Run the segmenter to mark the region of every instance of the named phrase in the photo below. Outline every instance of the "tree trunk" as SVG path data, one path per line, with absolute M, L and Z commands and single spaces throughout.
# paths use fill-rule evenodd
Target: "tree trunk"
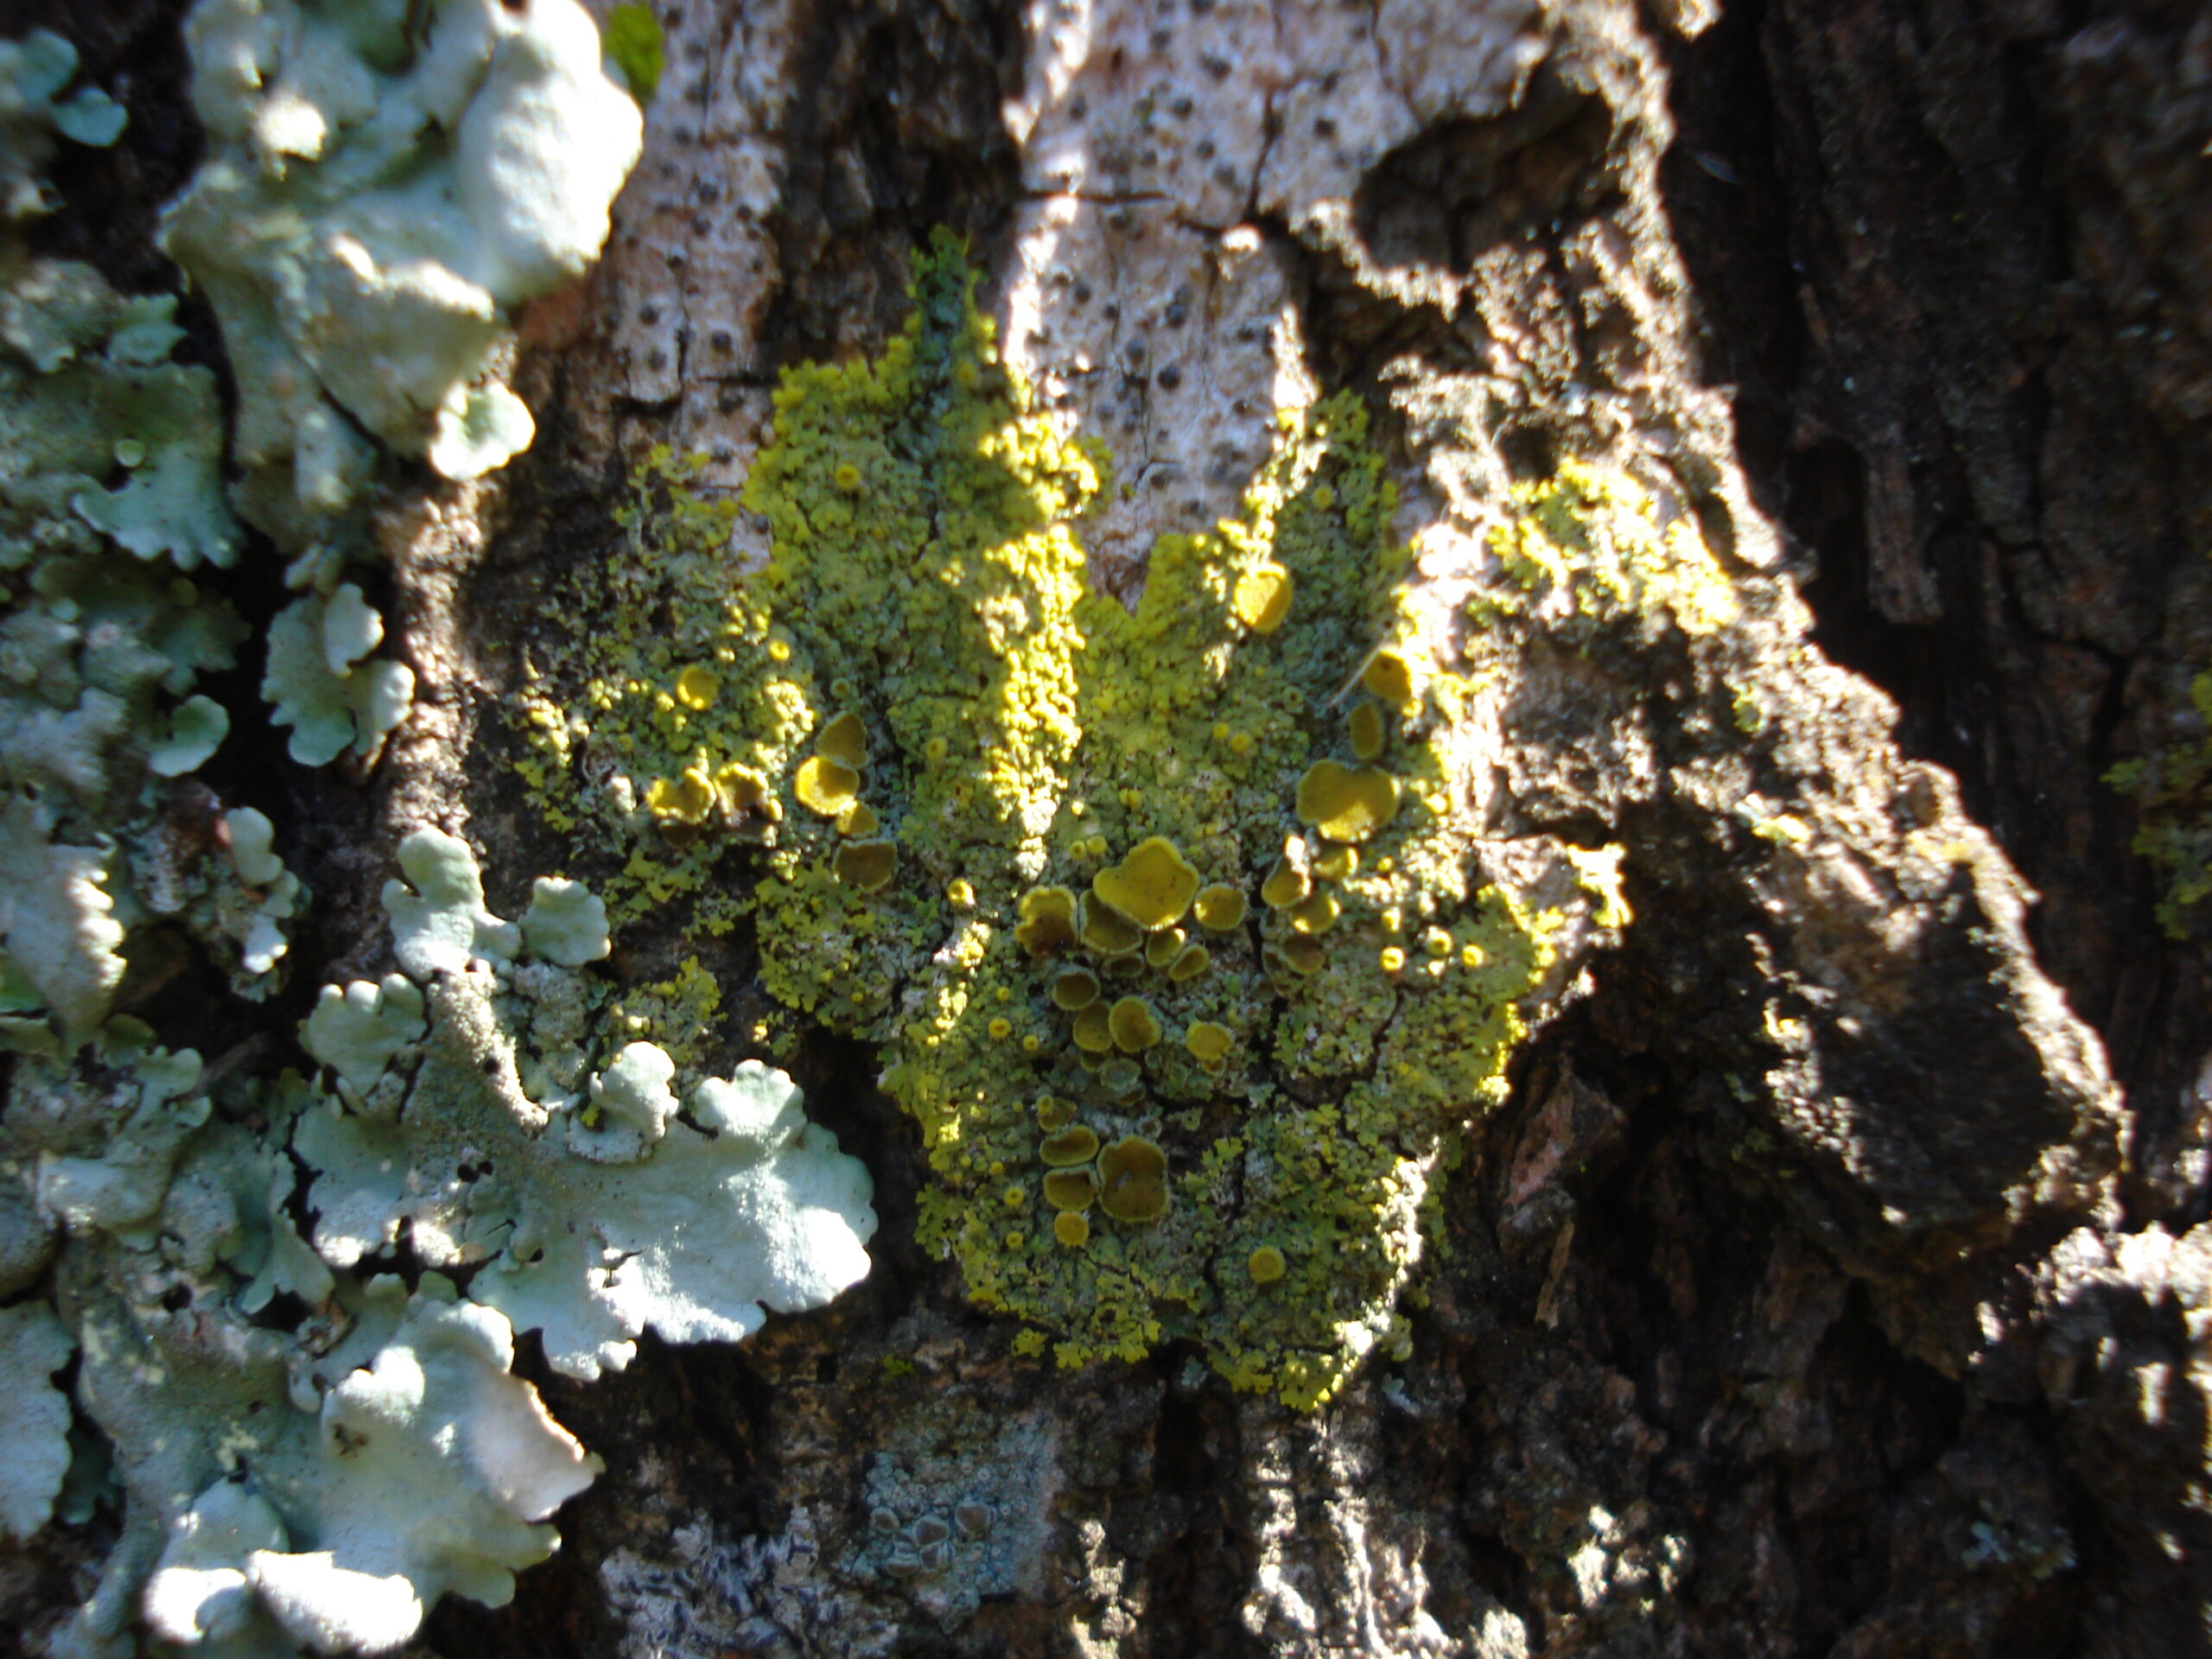
M 1688 512 L 1726 571 L 1734 620 L 1711 632 L 1656 626 L 1591 651 L 1531 620 L 1505 623 L 1484 701 L 1497 836 L 1621 847 L 1628 924 L 1588 958 L 1513 1065 L 1510 1101 L 1474 1117 L 1407 1311 L 1412 1341 L 1310 1414 L 1229 1387 L 1189 1344 L 1074 1370 L 1030 1359 L 915 1238 L 921 1147 L 866 1044 L 809 1029 L 784 1060 L 874 1181 L 880 1225 L 865 1284 L 736 1345 L 660 1346 L 593 1384 L 529 1372 L 607 1472 L 559 1515 L 563 1548 L 496 1611 L 448 1597 L 421 1637 L 439 1654 L 719 1655 L 2177 1655 L 2207 1650 L 2212 1033 L 2202 941 L 2170 938 L 2153 912 L 2171 874 L 2131 854 L 2138 803 L 2104 780 L 2114 763 L 2202 736 L 2189 683 L 2212 662 L 2212 292 L 2202 255 L 2212 213 L 2212 22 L 2152 0 L 1382 0 L 1372 5 L 1111 0 L 656 0 L 669 62 L 599 268 L 527 315 L 518 386 L 538 418 L 535 447 L 480 484 L 396 490 L 379 509 L 392 635 L 418 677 L 416 712 L 365 773 L 270 764 L 247 782 L 318 897 L 288 1000 L 215 1016 L 282 1047 L 315 985 L 387 970 L 378 896 L 398 835 L 431 823 L 478 843 L 499 909 L 564 852 L 513 786 L 508 703 L 559 630 L 553 600 L 615 554 L 626 476 L 655 444 L 706 456 L 701 493 L 733 495 L 767 439 L 780 371 L 878 353 L 905 321 L 912 255 L 941 225 L 967 237 L 1006 353 L 1046 408 L 1110 449 L 1114 488 L 1081 531 L 1094 583 L 1133 605 L 1156 537 L 1233 518 L 1290 402 L 1349 390 L 1372 412 L 1420 582 L 1445 589 L 1479 563 L 1516 486 L 1586 459 L 1621 469 Z M 123 288 L 175 287 L 150 219 L 194 159 L 175 10 L 17 5 L 7 32 L 50 22 L 132 111 L 119 149 L 69 162 L 47 248 L 96 261 Z M 640 984 L 702 950 L 723 985 L 728 1052 L 772 1009 L 746 938 L 703 944 L 645 922 L 607 969 Z M 5 1578 L 14 1628 L 34 1631 L 87 1591 L 112 1524 L 98 1519 L 30 1545 Z M 933 1519 L 957 1534 L 945 1569 L 902 1572 L 886 1543 Z

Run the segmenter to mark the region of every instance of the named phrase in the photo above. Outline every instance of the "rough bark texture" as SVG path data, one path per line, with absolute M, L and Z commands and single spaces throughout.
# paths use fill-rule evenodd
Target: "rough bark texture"
M 709 487 L 742 480 L 781 365 L 874 348 L 899 325 L 910 251 L 941 223 L 974 239 L 1011 359 L 1114 454 L 1125 489 L 1087 535 L 1097 581 L 1133 594 L 1151 537 L 1229 512 L 1267 446 L 1283 379 L 1357 390 L 1381 417 L 1426 577 L 1448 584 L 1513 482 L 1577 454 L 1630 460 L 1692 506 L 1735 578 L 1744 617 L 1719 636 L 1586 655 L 1527 627 L 1487 719 L 1502 786 L 1497 830 L 1621 842 L 1636 925 L 1526 1056 L 1511 1103 L 1472 1134 L 1407 1362 L 1376 1366 L 1319 1415 L 1232 1394 L 1185 1356 L 1071 1374 L 1027 1363 L 912 1242 L 915 1140 L 858 1050 L 823 1039 L 801 1062 L 813 1109 L 870 1164 L 884 1221 L 866 1285 L 737 1349 L 660 1350 L 588 1388 L 540 1375 L 548 1402 L 610 1470 L 561 1516 L 563 1550 L 497 1613 L 448 1601 L 423 1641 L 444 1655 L 1283 1654 L 2154 1655 L 2205 1650 L 2212 1025 L 2202 951 L 2164 938 L 2111 764 L 2189 730 L 2188 678 L 2212 659 L 2211 276 L 2212 22 L 2153 0 L 1702 0 L 985 5 L 981 0 L 665 0 L 671 66 L 601 270 L 530 320 L 537 448 L 483 487 L 396 499 L 383 518 L 394 629 L 422 683 L 416 715 L 369 777 L 273 773 L 260 792 L 323 901 L 296 988 L 380 967 L 377 895 L 394 833 L 426 821 L 469 831 L 510 880 L 550 865 L 553 843 L 499 782 L 515 740 L 498 715 L 550 583 L 612 545 L 610 504 L 626 467 L 655 442 L 708 454 Z M 96 76 L 130 75 L 131 137 L 73 179 L 54 238 L 131 286 L 166 283 L 147 213 L 190 165 L 173 16 L 145 7 L 72 28 Z M 3 1583 L 18 1630 L 81 1593 L 98 1529 L 19 1552 Z M 971 1503 L 990 1518 L 934 1577 L 891 1571 L 891 1535 Z M 613 966 L 655 977 L 671 942 L 643 938 Z M 179 991 L 149 1015 L 204 1018 Z M 747 983 L 742 942 L 711 966 Z

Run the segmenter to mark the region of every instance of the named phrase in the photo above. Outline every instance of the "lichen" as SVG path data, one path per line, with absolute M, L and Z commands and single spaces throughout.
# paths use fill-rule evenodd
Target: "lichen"
M 531 412 L 505 384 L 518 346 L 511 319 L 518 307 L 582 273 L 608 234 L 607 207 L 640 149 L 637 104 L 606 73 L 592 17 L 572 0 L 504 7 L 493 0 L 441 0 L 412 8 L 276 0 L 199 0 L 186 21 L 194 105 L 208 137 L 207 156 L 163 217 L 161 243 L 214 308 L 238 396 L 232 448 L 237 510 L 288 556 L 287 585 L 303 592 L 271 624 L 263 690 L 301 764 L 322 766 L 348 750 L 369 760 L 410 709 L 414 677 L 404 663 L 372 656 L 385 626 L 344 568 L 372 552 L 367 514 L 385 452 L 423 461 L 448 479 L 471 479 L 502 466 L 533 440 Z M 149 467 L 86 513 L 140 556 L 172 529 L 176 495 L 160 467 Z M 207 419 L 194 435 L 217 461 L 223 424 Z M 632 20 L 631 58 L 645 52 Z
M 0 1389 L 3 1389 L 10 1408 L 0 1421 L 0 1533 L 21 1540 L 38 1531 L 48 1519 L 67 1471 L 70 1408 L 67 1398 L 49 1379 L 69 1360 L 74 1339 L 43 1301 L 33 1301 L 0 1309 Z
M 50 211 L 51 205 L 42 175 L 58 136 L 80 144 L 102 147 L 113 143 L 124 130 L 126 118 L 123 106 L 99 87 L 87 86 L 61 96 L 77 73 L 78 54 L 71 42 L 50 30 L 38 29 L 18 41 L 0 41 L 0 221 L 19 221 Z
M 311 592 L 287 606 L 270 623 L 262 693 L 271 707 L 274 724 L 292 729 L 288 748 L 293 760 L 308 766 L 323 766 L 350 748 L 363 759 L 372 758 L 411 707 L 415 677 L 407 664 L 368 655 L 384 640 L 384 620 L 366 601 L 358 584 L 344 582 L 327 594 Z
M 308 1051 L 331 1071 L 334 1098 L 302 1119 L 293 1146 L 310 1172 L 315 1247 L 334 1267 L 349 1268 L 402 1242 L 434 1268 L 477 1268 L 468 1294 L 540 1335 L 555 1369 L 585 1379 L 626 1363 L 645 1327 L 674 1342 L 741 1339 L 773 1309 L 817 1306 L 867 1273 L 864 1246 L 874 1226 L 867 1172 L 802 1115 L 799 1092 L 783 1074 L 747 1060 L 727 1078 L 702 1078 L 679 1103 L 673 1058 L 597 1015 L 608 994 L 577 969 L 610 948 L 596 899 L 571 884 L 542 880 L 519 925 L 489 911 L 473 853 L 459 839 L 426 830 L 406 837 L 384 897 L 402 975 L 325 989 L 302 1033 Z
M 194 109 L 208 134 L 208 156 L 164 219 L 162 244 L 213 304 L 241 394 L 235 438 L 243 511 L 290 554 L 356 548 L 376 442 L 458 479 L 499 467 L 532 439 L 531 416 L 503 380 L 513 351 L 511 311 L 586 269 L 607 234 L 607 207 L 639 153 L 641 122 L 633 100 L 602 72 L 599 36 L 588 14 L 569 0 L 505 8 L 489 0 L 443 0 L 424 6 L 302 5 L 296 0 L 199 0 L 186 22 Z
M 1524 599 L 1492 592 L 1476 603 L 1478 621 L 1498 609 L 1526 607 L 1532 618 L 1569 637 L 1583 636 L 1628 617 L 1674 625 L 1693 638 L 1714 633 L 1735 620 L 1739 608 L 1732 584 L 1685 510 L 1662 511 L 1662 499 L 1626 475 L 1571 460 L 1550 477 L 1516 486 L 1513 512 L 1491 533 L 1491 550 Z
M 599 1467 L 511 1370 L 514 1332 L 536 1331 L 554 1368 L 583 1378 L 625 1363 L 644 1329 L 673 1342 L 739 1339 L 773 1310 L 817 1306 L 867 1271 L 868 1173 L 806 1118 L 791 1079 L 754 1061 L 679 1082 L 677 1061 L 647 1037 L 662 1011 L 712 1010 L 717 989 L 696 964 L 625 1001 L 588 969 L 611 950 L 602 906 L 580 882 L 540 877 L 518 923 L 494 913 L 466 843 L 428 830 L 405 838 L 384 896 L 401 973 L 324 991 L 301 1033 L 319 1077 L 204 1066 L 125 1014 L 107 1014 L 79 1050 L 18 1028 L 0 1129 L 0 1295 L 50 1287 L 60 1325 L 42 1298 L 0 1312 L 0 1365 L 20 1399 L 13 1484 L 0 1480 L 0 1528 L 21 1534 L 45 1522 L 68 1465 L 69 1402 L 44 1382 L 77 1349 L 76 1402 L 111 1447 L 124 1498 L 124 1537 L 70 1640 L 88 1651 L 114 1649 L 136 1618 L 161 1642 L 227 1652 L 385 1651 L 406 1641 L 442 1593 L 498 1604 L 556 1541 L 545 1518 Z M 225 820 L 241 874 L 274 888 L 284 876 L 263 818 L 241 809 Z M 0 1007 L 44 1004 L 0 974 Z M 404 1255 L 416 1288 L 367 1270 Z
M 1205 535 L 1163 537 L 1135 613 L 1087 584 L 1079 525 L 1104 482 L 1099 453 L 1058 433 L 1001 363 L 959 251 L 942 239 L 918 264 L 913 320 L 874 359 L 792 369 L 774 396 L 775 434 L 753 466 L 743 501 L 767 523 L 772 555 L 756 574 L 728 556 L 733 505 L 700 500 L 686 465 L 659 453 L 639 473 L 622 550 L 598 588 L 567 596 L 604 619 L 543 663 L 522 723 L 534 747 L 524 772 L 550 822 L 620 868 L 610 894 L 618 921 L 655 911 L 695 935 L 753 919 L 765 987 L 791 1009 L 882 1046 L 884 1085 L 920 1123 L 929 1171 L 918 1224 L 924 1246 L 958 1262 L 976 1301 L 1027 1322 L 1016 1347 L 1077 1365 L 1193 1337 L 1234 1383 L 1313 1407 L 1388 1336 L 1465 1122 L 1505 1097 L 1507 1063 L 1546 997 L 1560 930 L 1592 906 L 1563 858 L 1486 874 L 1470 760 L 1447 739 L 1456 680 L 1408 606 L 1389 488 L 1352 397 L 1290 415 L 1239 516 Z M 887 880 L 855 880 L 835 820 L 849 779 L 897 857 Z M 1392 696 L 1390 741 L 1351 753 L 1339 698 L 1366 671 Z M 654 814 L 653 794 L 695 776 L 716 798 L 683 823 Z M 729 813 L 722 779 L 767 779 L 780 810 Z M 1264 1249 L 1281 1254 L 1282 1281 L 1255 1300 L 1249 1263 Z M 750 899 L 721 871 L 731 855 L 760 861 Z M 705 709 L 683 688 L 703 668 L 715 688 Z M 1325 836 L 1318 865 L 1300 834 L 1301 819 Z M 1425 928 L 1449 948 L 1406 959 Z
M 243 538 L 222 484 L 220 404 L 212 372 L 169 360 L 180 340 L 171 296 L 121 296 L 90 266 L 35 258 L 0 227 L 0 974 L 30 993 L 5 1014 L 10 1046 L 76 1046 L 90 1038 L 111 1010 L 141 937 L 172 922 L 196 938 L 247 996 L 272 991 L 303 890 L 274 852 L 264 818 L 225 805 L 193 775 L 228 736 L 230 712 L 196 687 L 232 665 L 247 629 L 232 606 L 194 573 L 234 564 Z
M 385 1651 L 409 1640 L 430 1605 L 448 1591 L 495 1606 L 512 1596 L 514 1573 L 548 1556 L 558 1540 L 543 1518 L 591 1481 L 601 1465 L 546 1414 L 532 1386 L 512 1376 L 512 1335 L 499 1313 L 458 1300 L 449 1284 L 430 1274 L 411 1298 L 394 1277 L 347 1288 L 344 1341 L 321 1353 L 246 1323 L 226 1306 L 166 1306 L 156 1294 L 175 1269 L 119 1256 L 78 1255 L 63 1285 L 65 1310 L 86 1336 L 81 1398 L 114 1443 L 136 1536 L 116 1557 L 151 1566 L 142 1598 L 96 1597 L 82 1616 L 92 1636 L 112 1637 L 131 1601 L 159 1640 L 222 1652 Z

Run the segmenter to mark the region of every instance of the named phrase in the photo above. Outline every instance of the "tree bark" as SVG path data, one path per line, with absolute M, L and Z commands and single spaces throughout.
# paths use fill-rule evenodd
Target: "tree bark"
M 878 350 L 903 321 L 911 253 L 940 225 L 969 237 L 1007 351 L 1046 405 L 1109 444 L 1121 489 L 1084 531 L 1095 582 L 1133 600 L 1154 537 L 1230 515 L 1270 443 L 1284 386 L 1354 391 L 1375 413 L 1426 581 L 1475 555 L 1516 482 L 1600 455 L 1664 483 L 1726 561 L 1743 613 L 1722 635 L 1588 657 L 1527 631 L 1496 706 L 1503 830 L 1621 843 L 1633 924 L 1516 1064 L 1511 1102 L 1471 1125 L 1405 1360 L 1376 1363 L 1318 1414 L 1232 1392 L 1185 1351 L 1080 1372 L 1034 1364 L 913 1240 L 918 1144 L 859 1045 L 816 1037 L 795 1065 L 817 1116 L 869 1165 L 883 1221 L 863 1286 L 734 1347 L 660 1348 L 589 1387 L 536 1372 L 550 1408 L 608 1466 L 559 1517 L 563 1548 L 498 1611 L 448 1599 L 422 1639 L 443 1655 L 2178 1655 L 2208 1650 L 2212 1025 L 2202 944 L 2167 938 L 2113 763 L 2196 734 L 2189 682 L 2212 663 L 2212 283 L 2202 256 L 2212 216 L 2212 22 L 2153 0 L 1381 0 L 1375 4 L 1110 0 L 658 0 L 670 64 L 601 267 L 529 315 L 519 388 L 538 416 L 536 447 L 483 484 L 397 491 L 379 514 L 393 635 L 419 681 L 416 713 L 365 775 L 270 765 L 251 785 L 319 898 L 288 1002 L 209 1016 L 282 1046 L 315 984 L 384 969 L 378 894 L 397 835 L 425 823 L 469 834 L 510 885 L 561 863 L 558 844 L 512 789 L 502 707 L 560 580 L 609 556 L 625 474 L 654 443 L 707 455 L 702 489 L 734 492 L 764 442 L 780 369 Z M 69 161 L 46 245 L 138 289 L 176 285 L 151 248 L 152 213 L 194 162 L 175 7 L 147 3 L 88 19 L 60 4 L 14 6 L 8 29 L 61 28 L 132 111 L 123 145 Z M 32 1546 L 5 1576 L 11 1626 L 34 1631 L 89 1587 L 100 1522 Z M 971 1505 L 988 1520 L 942 1575 L 887 1572 L 874 1533 Z M 767 1009 L 742 942 L 721 947 L 732 1033 Z M 647 927 L 611 970 L 649 981 L 678 947 Z M 1792 832 L 1746 833 L 1745 800 Z

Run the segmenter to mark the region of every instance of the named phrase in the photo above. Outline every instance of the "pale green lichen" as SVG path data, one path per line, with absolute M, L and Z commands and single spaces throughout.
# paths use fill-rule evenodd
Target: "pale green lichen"
M 113 143 L 125 127 L 126 115 L 123 106 L 99 87 L 87 86 L 61 97 L 76 74 L 79 58 L 74 46 L 54 32 L 39 29 L 20 40 L 0 41 L 0 221 L 19 221 L 52 210 L 42 177 L 57 136 L 80 144 L 101 148 Z
M 44 1382 L 78 1345 L 77 1403 L 106 1437 L 125 1497 L 124 1538 L 70 1640 L 84 1650 L 118 1650 L 135 1618 L 160 1642 L 226 1653 L 385 1651 L 410 1638 L 431 1603 L 450 1592 L 497 1605 L 556 1540 L 545 1518 L 599 1467 L 511 1372 L 514 1331 L 535 1331 L 555 1368 L 584 1378 L 626 1363 L 645 1328 L 674 1343 L 741 1338 L 772 1311 L 817 1306 L 865 1273 L 872 1214 L 867 1172 L 806 1118 L 791 1079 L 752 1060 L 676 1090 L 678 1066 L 587 969 L 610 950 L 603 907 L 580 883 L 541 877 L 518 924 L 491 911 L 473 854 L 458 839 L 425 830 L 405 838 L 384 899 L 402 973 L 324 992 L 302 1031 L 327 1082 L 205 1071 L 195 1052 L 160 1049 L 137 1020 L 109 1015 L 81 1053 L 19 1039 L 0 1122 L 0 1295 L 50 1284 L 61 1323 L 39 1300 L 0 1312 L 0 1366 L 19 1401 L 12 1482 L 0 1478 L 0 1529 L 22 1533 L 44 1523 L 68 1464 L 69 1402 Z M 239 875 L 274 890 L 286 877 L 264 818 L 243 808 L 224 819 Z M 695 966 L 639 1000 L 712 1011 L 715 987 Z M 403 1253 L 420 1272 L 416 1291 L 353 1270 Z M 0 1008 L 45 1006 L 11 970 L 0 974 Z M 470 1269 L 465 1293 L 435 1269 Z
M 79 1043 L 90 1036 L 111 1008 L 131 953 L 126 935 L 165 921 L 181 924 L 251 997 L 269 993 L 303 892 L 268 846 L 266 819 L 229 814 L 189 777 L 228 735 L 229 712 L 195 686 L 232 664 L 247 630 L 230 605 L 186 573 L 233 563 L 242 534 L 226 502 L 220 474 L 220 405 L 212 373 L 168 360 L 178 339 L 170 297 L 123 298 L 86 266 L 29 259 L 11 243 L 0 248 L 8 278 L 0 303 L 0 772 L 6 846 L 0 848 L 0 952 L 35 998 L 10 1014 L 9 1044 Z
M 468 1294 L 540 1335 L 554 1368 L 587 1379 L 626 1363 L 648 1325 L 669 1341 L 741 1340 L 773 1309 L 817 1306 L 864 1274 L 874 1221 L 866 1170 L 838 1152 L 834 1136 L 805 1121 L 791 1079 L 751 1060 L 677 1098 L 675 1059 L 650 1040 L 620 1041 L 600 1014 L 609 992 L 563 957 L 607 954 L 603 911 L 572 884 L 541 881 L 520 925 L 489 911 L 474 854 L 459 838 L 420 830 L 399 847 L 402 875 L 384 890 L 400 976 L 326 990 L 302 1033 L 308 1051 L 331 1070 L 336 1100 L 302 1118 L 293 1147 L 311 1171 L 315 1249 L 342 1268 L 402 1243 L 435 1268 L 477 1268 Z
M 1465 760 L 1438 739 L 1455 684 L 1402 610 L 1389 487 L 1350 397 L 1292 416 L 1238 518 L 1203 536 L 1163 537 L 1135 614 L 1087 585 L 1078 524 L 1103 485 L 1099 457 L 1058 434 L 1001 365 L 959 254 L 943 244 L 918 264 L 914 321 L 877 359 L 791 371 L 744 499 L 769 524 L 772 562 L 750 578 L 728 556 L 731 507 L 698 500 L 680 463 L 658 454 L 640 474 L 625 548 L 590 602 L 605 620 L 546 663 L 525 715 L 525 775 L 550 821 L 620 861 L 618 918 L 681 903 L 692 929 L 727 929 L 746 906 L 718 866 L 740 840 L 725 779 L 766 779 L 791 809 L 744 819 L 766 864 L 751 899 L 766 987 L 789 1007 L 883 1045 L 884 1084 L 920 1122 L 930 1172 L 918 1223 L 923 1244 L 958 1262 L 976 1301 L 1031 1322 L 1017 1346 L 1075 1365 L 1192 1337 L 1233 1382 L 1313 1407 L 1389 1334 L 1465 1122 L 1505 1097 L 1505 1066 L 1549 977 L 1563 909 L 1592 907 L 1567 870 L 1544 887 L 1484 880 Z M 858 716 L 868 764 L 835 760 L 897 855 L 881 885 L 841 880 L 839 835 L 820 792 L 819 734 Z M 1405 733 L 1382 766 L 1346 766 L 1340 692 L 1374 664 L 1376 642 L 1390 644 Z M 1325 884 L 1329 916 L 1240 915 L 1289 841 L 1301 900 Z M 1296 833 L 1300 809 L 1363 850 L 1315 871 Z M 1262 1249 L 1281 1254 L 1283 1279 L 1255 1300 L 1249 1263 Z M 679 821 L 650 805 L 691 779 L 702 810 Z M 1447 946 L 1409 965 L 1397 941 L 1427 928 Z M 1205 891 L 1205 944 L 1175 937 Z M 1096 1159 L 1062 1166 L 1074 1125 Z
M 0 1309 L 0 1395 L 8 1400 L 8 1411 L 0 1416 L 0 1534 L 25 1539 L 46 1525 L 70 1464 L 67 1433 L 71 1414 L 68 1399 L 49 1379 L 69 1360 L 74 1340 L 44 1302 L 34 1301 Z
M 243 511 L 289 553 L 356 550 L 365 534 L 358 515 L 376 459 L 370 439 L 459 479 L 500 466 L 531 440 L 531 415 L 503 381 L 514 349 L 512 310 L 586 270 L 607 234 L 607 207 L 639 151 L 640 120 L 633 100 L 602 72 L 600 39 L 588 13 L 570 0 L 502 7 L 496 0 L 439 0 L 416 6 L 287 0 L 199 0 L 186 22 L 194 109 L 208 135 L 208 156 L 164 219 L 162 244 L 213 304 L 241 394 L 235 438 Z
M 429 1605 L 449 1591 L 494 1606 L 512 1598 L 514 1573 L 546 1558 L 558 1540 L 543 1518 L 594 1478 L 600 1465 L 547 1414 L 532 1386 L 512 1376 L 512 1334 L 498 1313 L 462 1301 L 434 1274 L 411 1299 L 393 1278 L 353 1294 L 346 1341 L 319 1358 L 218 1308 L 173 1312 L 120 1290 L 141 1288 L 120 1260 L 102 1274 L 79 1270 L 65 1287 L 65 1306 L 86 1336 L 81 1396 L 112 1440 L 142 1543 L 118 1550 L 118 1560 L 149 1554 L 152 1570 L 136 1609 L 160 1641 L 228 1653 L 386 1651 L 411 1638 Z M 96 1597 L 85 1618 L 97 1637 L 122 1613 Z
M 309 593 L 288 606 L 270 623 L 262 695 L 270 702 L 274 724 L 292 728 L 288 747 L 293 760 L 307 766 L 323 766 L 349 748 L 365 759 L 372 757 L 411 708 L 415 676 L 406 664 L 370 656 L 384 638 L 383 619 L 365 601 L 357 583 L 339 583 L 330 594 Z

